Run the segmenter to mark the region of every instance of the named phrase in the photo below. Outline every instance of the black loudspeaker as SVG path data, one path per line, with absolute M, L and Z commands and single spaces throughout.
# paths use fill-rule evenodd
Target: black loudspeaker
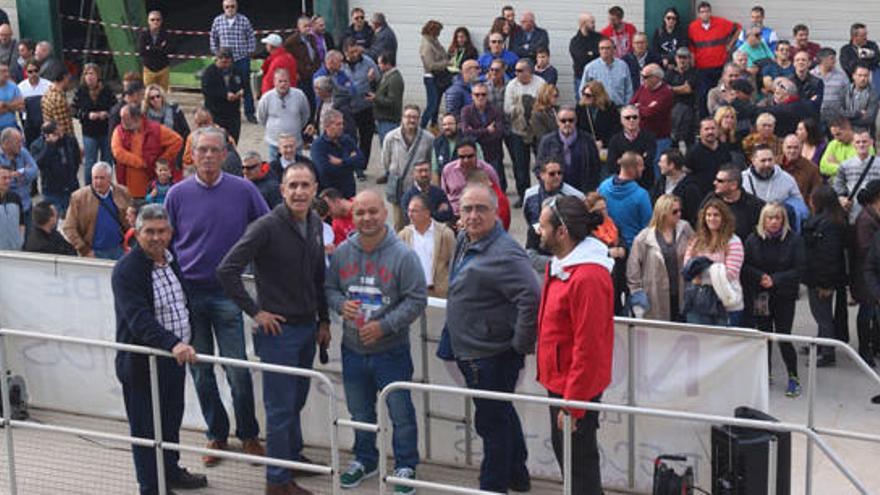
M 712 494 L 717 495 L 790 495 L 791 479 L 791 442 L 790 433 L 723 425 L 712 427 L 711 435 L 712 455 Z M 740 407 L 735 410 L 735 417 L 773 422 L 778 420 L 760 411 L 747 407 Z

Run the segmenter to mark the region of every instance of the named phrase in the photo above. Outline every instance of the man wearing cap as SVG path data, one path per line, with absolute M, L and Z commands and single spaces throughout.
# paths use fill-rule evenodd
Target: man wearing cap
M 234 140 L 238 142 L 241 126 L 241 120 L 240 105 L 246 91 L 246 82 L 234 68 L 232 51 L 227 48 L 222 48 L 216 52 L 215 63 L 207 67 L 202 74 L 201 85 L 204 98 L 204 105 L 212 114 L 216 123 L 227 131 Z
M 682 141 L 689 145 L 693 140 L 695 130 L 696 90 L 698 82 L 698 75 L 691 62 L 691 53 L 687 47 L 679 47 L 675 53 L 675 63 L 666 69 L 664 79 L 674 94 L 674 101 L 671 114 L 673 147 Z
M 233 62 L 233 70 L 243 83 L 243 96 L 246 116 L 250 123 L 256 124 L 255 107 L 249 82 L 250 70 L 250 58 L 255 50 L 255 36 L 251 23 L 247 17 L 237 12 L 238 8 L 238 0 L 222 0 L 223 14 L 216 16 L 212 24 L 210 39 L 210 46 L 211 52 L 216 54 L 222 48 L 228 48 Z M 215 118 L 219 119 L 215 111 Z
M 296 87 L 298 80 L 298 69 L 297 62 L 293 55 L 284 48 L 282 40 L 278 34 L 272 33 L 261 40 L 269 54 L 262 65 L 261 95 L 265 95 L 269 91 L 274 88 L 274 75 L 277 69 L 282 68 L 288 70 L 290 86 Z

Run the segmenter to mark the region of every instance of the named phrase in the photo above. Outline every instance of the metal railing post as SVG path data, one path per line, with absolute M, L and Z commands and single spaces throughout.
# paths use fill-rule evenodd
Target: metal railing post
M 563 414 L 563 495 L 572 495 L 572 440 L 571 435 L 572 419 L 570 414 Z
M 636 368 L 634 356 L 634 351 L 636 343 L 635 332 L 635 325 L 630 324 L 626 326 L 627 332 L 627 405 L 636 406 L 636 379 L 635 381 Z M 634 414 L 629 414 L 627 418 L 627 431 L 628 453 L 627 476 L 627 486 L 631 489 L 635 489 L 636 451 L 636 419 Z
M 387 403 L 387 396 L 380 392 L 377 403 L 377 422 L 378 430 L 376 433 L 376 439 L 378 446 L 379 455 L 378 466 L 378 471 L 379 495 L 384 495 L 386 491 L 387 455 L 386 437 L 385 433 L 387 429 Z
M 817 385 L 816 381 L 817 377 L 817 345 L 814 343 L 809 343 L 808 381 L 807 398 L 808 403 L 807 420 L 807 428 L 813 431 L 815 424 L 815 397 Z M 812 495 L 813 442 L 811 438 L 807 438 L 805 473 L 806 478 L 805 483 L 805 495 Z
M 332 471 L 331 478 L 331 494 L 338 495 L 341 491 L 340 474 L 339 435 L 337 420 L 338 416 L 336 401 L 335 387 L 334 389 L 331 382 L 328 392 L 329 414 L 329 419 L 331 423 L 330 434 L 330 447 L 331 467 Z
M 473 433 L 471 428 L 472 420 L 472 402 L 466 397 L 464 397 L 464 408 L 465 442 L 465 463 L 469 466 L 473 465 Z
M 420 334 L 422 357 L 421 361 L 422 375 L 422 383 L 430 383 L 429 362 L 427 312 L 427 307 L 423 312 L 420 319 Z M 429 461 L 432 457 L 432 444 L 431 440 L 432 428 L 432 420 L 430 412 L 431 403 L 429 394 L 422 394 L 423 418 L 424 431 L 425 459 Z
M 6 344 L 5 336 L 0 335 L 0 393 L 2 397 L 3 419 L 3 423 L 5 427 L 6 447 L 6 456 L 8 472 L 8 484 L 11 495 L 17 495 L 17 490 L 14 449 L 13 428 L 11 421 L 12 417 L 11 410 Z
M 154 433 L 156 464 L 156 470 L 159 492 L 161 494 L 167 494 L 166 485 L 164 459 L 161 411 L 159 400 L 159 387 L 157 363 L 157 357 L 151 354 L 148 358 L 150 375 L 151 401 Z

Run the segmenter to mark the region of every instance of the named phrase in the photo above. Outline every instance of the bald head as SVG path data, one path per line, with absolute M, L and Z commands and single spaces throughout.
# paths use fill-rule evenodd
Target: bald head
M 578 20 L 579 28 L 581 32 L 586 33 L 595 30 L 595 18 L 592 14 L 588 13 L 583 13 L 579 15 Z
M 352 212 L 353 222 L 361 238 L 363 247 L 364 242 L 369 243 L 375 242 L 385 236 L 385 223 L 387 219 L 387 211 L 384 200 L 375 190 L 365 190 L 355 195 L 352 205 Z
M 0 44 L 7 45 L 11 42 L 13 33 L 11 26 L 8 24 L 2 24 L 0 27 Z

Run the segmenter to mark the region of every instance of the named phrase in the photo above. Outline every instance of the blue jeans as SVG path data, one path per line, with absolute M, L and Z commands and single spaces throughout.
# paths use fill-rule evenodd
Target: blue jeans
M 179 433 L 184 410 L 184 396 L 185 368 L 169 358 L 157 358 L 157 367 L 163 442 L 179 443 Z M 154 429 L 150 383 L 147 375 L 139 379 L 131 378 L 122 383 L 124 403 L 131 436 L 150 439 L 154 439 Z M 155 448 L 150 447 L 132 446 L 132 452 L 140 494 L 158 494 L 158 485 Z M 179 452 L 174 450 L 163 450 L 166 480 L 176 480 L 180 475 Z
M 233 301 L 226 297 L 221 289 L 192 288 L 190 306 L 192 326 L 192 345 L 199 354 L 215 355 L 214 341 L 216 337 L 221 357 L 246 360 L 242 312 Z M 202 413 L 208 426 L 207 437 L 211 440 L 226 441 L 230 428 L 229 419 L 219 394 L 213 364 L 197 363 L 190 366 Z M 256 421 L 253 388 L 250 371 L 244 368 L 223 366 L 231 390 L 236 423 L 236 436 L 243 440 L 256 438 L 260 430 Z
M 303 445 L 300 417 L 300 413 L 306 402 L 310 385 L 310 379 L 289 375 L 267 372 L 263 376 L 263 394 L 266 417 L 266 446 L 267 454 L 270 458 L 294 461 L 301 460 L 301 452 Z M 264 363 L 311 369 L 315 353 L 315 336 L 317 327 L 315 323 L 296 325 L 282 324 L 282 333 L 276 336 L 266 334 L 260 331 L 254 334 L 253 340 L 256 353 Z M 266 471 L 267 481 L 274 484 L 285 484 L 291 479 L 291 472 L 287 468 L 267 466 Z
M 704 315 L 691 311 L 686 314 L 686 323 L 705 325 L 720 326 L 728 326 L 728 315 L 714 316 Z
M 250 70 L 250 57 L 244 57 L 234 62 L 234 69 L 240 76 L 242 83 L 244 92 L 244 96 L 243 100 L 244 104 L 245 115 L 251 117 L 255 115 L 255 108 L 251 85 Z
M 473 399 L 475 407 L 475 425 L 477 433 L 483 440 L 483 458 L 480 470 L 480 489 L 490 491 L 506 493 L 511 484 L 524 482 L 529 476 L 526 466 L 527 452 L 520 420 L 512 402 L 478 399 Z M 468 388 L 502 392 L 513 392 L 521 370 L 524 365 L 524 357 L 511 349 L 499 355 L 477 359 L 458 359 L 457 364 L 465 379 Z
M 342 345 L 343 382 L 347 406 L 354 421 L 376 423 L 376 405 L 377 393 L 385 386 L 396 381 L 412 381 L 413 368 L 409 345 L 405 344 L 397 348 L 373 354 L 359 354 Z M 414 408 L 408 391 L 401 390 L 389 394 L 387 402 L 388 410 L 393 426 L 392 443 L 396 468 L 406 467 L 415 469 L 419 461 L 418 444 L 418 432 Z M 355 434 L 354 454 L 356 459 L 364 465 L 368 471 L 372 471 L 378 464 L 378 453 L 375 433 L 357 430 Z
M 97 137 L 83 136 L 84 163 L 83 161 L 85 185 L 91 185 L 91 168 L 98 160 L 98 155 L 100 151 L 100 160 L 113 164 L 113 159 L 110 144 L 110 140 L 109 136 Z
M 421 118 L 421 127 L 423 128 L 427 127 L 429 123 L 436 125 L 438 120 L 439 100 L 441 96 L 438 92 L 435 78 L 425 76 L 423 80 L 426 92 L 426 103 L 424 111 Z
M 379 138 L 380 150 L 383 144 L 385 136 L 392 130 L 398 127 L 400 127 L 400 123 L 394 121 L 376 120 L 376 130 Z
M 55 206 L 59 218 L 63 218 L 69 206 L 70 197 L 70 193 L 60 194 L 55 194 L 43 193 L 43 199 Z
M 124 249 L 120 246 L 114 246 L 116 247 L 105 249 L 99 249 L 93 248 L 94 253 L 96 258 L 101 259 L 117 260 L 121 258 L 124 254 Z

